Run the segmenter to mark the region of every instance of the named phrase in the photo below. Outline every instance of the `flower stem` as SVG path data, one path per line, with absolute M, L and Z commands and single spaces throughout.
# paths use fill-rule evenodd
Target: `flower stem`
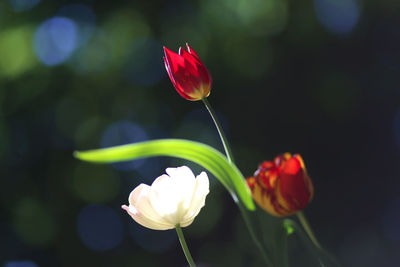
M 233 158 L 232 153 L 229 146 L 228 142 L 225 136 L 224 132 L 220 123 L 214 111 L 208 101 L 206 97 L 203 97 L 202 100 L 206 107 L 210 115 L 211 116 L 216 127 L 223 145 L 226 155 L 228 161 L 232 163 L 233 163 Z
M 181 228 L 179 224 L 178 223 L 175 227 L 177 234 L 179 238 L 180 243 L 187 260 L 190 266 L 191 267 L 196 267 L 196 265 L 191 255 L 186 242 Z
M 248 212 L 241 202 L 238 202 L 239 209 L 241 213 L 253 241 L 259 250 L 267 266 L 273 266 L 271 261 L 267 254 L 266 254 L 262 244 L 257 237 L 251 222 Z M 216 127 L 223 145 L 227 159 L 230 163 L 234 164 L 234 159 L 228 142 L 225 136 L 224 132 L 220 123 L 213 109 L 205 96 L 202 100 L 206 107 L 210 115 L 211 116 Z
M 302 211 L 298 212 L 296 214 L 301 224 L 305 230 L 311 240 L 317 248 L 322 249 L 321 245 L 320 244 L 316 238 L 314 234 L 308 221 Z
M 268 256 L 265 252 L 263 246 L 257 237 L 255 232 L 252 226 L 252 224 L 249 217 L 246 209 L 240 201 L 238 204 L 241 213 L 247 227 L 251 237 L 259 250 L 260 251 L 264 261 L 267 265 L 268 266 L 273 266 L 271 259 Z

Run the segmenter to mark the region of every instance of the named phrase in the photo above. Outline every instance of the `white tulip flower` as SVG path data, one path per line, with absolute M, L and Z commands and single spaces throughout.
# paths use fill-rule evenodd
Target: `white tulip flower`
M 205 199 L 209 191 L 209 181 L 206 173 L 202 172 L 196 178 L 190 169 L 186 166 L 175 168 L 166 168 L 166 174 L 159 177 L 149 186 L 145 184 L 141 184 L 132 191 L 129 197 L 129 207 L 123 204 L 122 208 L 127 211 L 130 216 L 138 223 L 143 226 L 155 230 L 164 230 L 173 229 L 177 226 L 184 227 L 190 225 L 205 204 Z

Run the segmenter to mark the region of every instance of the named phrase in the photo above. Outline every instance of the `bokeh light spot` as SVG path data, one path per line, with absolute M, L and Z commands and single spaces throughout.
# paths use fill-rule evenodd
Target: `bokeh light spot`
M 53 17 L 40 24 L 35 34 L 34 41 L 34 48 L 36 55 L 40 61 L 49 66 L 57 65 L 62 63 L 70 57 L 77 47 L 78 37 L 78 31 L 76 23 L 70 19 L 63 17 Z
M 25 261 L 9 261 L 4 264 L 3 267 L 38 267 L 38 265 L 32 261 L 27 260 Z
M 82 209 L 78 217 L 77 226 L 78 233 L 83 243 L 92 250 L 101 251 L 109 250 L 116 247 L 121 242 L 123 234 L 123 229 L 121 219 L 114 210 L 106 206 L 100 205 L 90 205 Z
M 15 77 L 29 70 L 34 67 L 37 63 L 32 49 L 30 45 L 33 32 L 30 26 L 23 26 L 23 27 L 7 29 L 7 30 L 0 32 L 0 75 Z
M 144 249 L 151 252 L 157 252 L 159 253 L 165 251 L 169 248 L 176 243 L 177 237 L 175 230 L 157 231 L 152 230 L 144 227 L 136 223 L 133 220 L 130 224 L 130 231 L 131 235 L 134 239 L 137 244 Z
M 14 11 L 19 12 L 26 11 L 33 8 L 35 6 L 40 3 L 41 0 L 9 0 L 9 3 L 11 7 Z
M 62 8 L 58 13 L 59 17 L 67 18 L 71 20 L 76 23 L 77 36 L 76 43 L 77 47 L 84 45 L 90 38 L 94 30 L 95 26 L 95 15 L 91 8 L 87 6 L 80 4 L 72 4 Z
M 94 166 L 86 164 L 81 164 L 76 167 L 74 174 L 73 181 L 73 189 L 74 193 L 82 199 L 90 203 L 102 203 L 107 202 L 113 199 L 119 193 L 120 187 L 120 182 L 117 176 L 113 174 L 113 173 L 108 166 Z
M 39 246 L 47 244 L 53 240 L 55 236 L 56 228 L 53 217 L 52 216 L 43 204 L 36 200 L 31 198 L 25 198 L 18 202 L 16 206 L 13 220 L 13 224 L 17 233 L 23 241 L 27 244 L 34 246 Z
M 344 34 L 348 33 L 353 30 L 357 23 L 359 19 L 360 15 L 360 9 L 358 3 L 354 0 L 314 0 L 314 4 L 317 17 L 321 24 L 328 30 L 333 33 L 340 34 Z
M 109 147 L 113 146 L 120 145 L 148 140 L 148 137 L 144 129 L 139 125 L 129 121 L 117 121 L 119 122 L 112 123 L 104 132 L 101 139 L 101 148 Z M 133 170 L 139 168 L 147 159 L 140 159 L 142 160 L 137 160 L 112 164 L 113 167 L 119 170 L 125 170 L 123 171 Z

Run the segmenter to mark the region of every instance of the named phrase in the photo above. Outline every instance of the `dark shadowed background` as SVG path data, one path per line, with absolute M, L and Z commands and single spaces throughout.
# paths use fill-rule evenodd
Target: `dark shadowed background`
M 400 2 L 363 0 L 264 0 L 134 1 L 2 0 L 0 7 L 0 267 L 93 266 L 185 266 L 186 262 L 174 231 L 151 231 L 136 224 L 121 208 L 133 188 L 143 182 L 150 183 L 168 167 L 189 164 L 198 174 L 202 168 L 181 160 L 156 158 L 111 165 L 97 165 L 81 162 L 72 157 L 73 151 L 96 148 L 160 138 L 184 138 L 204 142 L 222 150 L 217 133 L 202 103 L 186 101 L 175 92 L 163 66 L 163 45 L 175 51 L 187 41 L 207 66 L 213 77 L 213 86 L 209 100 L 219 115 L 231 143 L 237 164 L 245 176 L 251 176 L 261 161 L 268 160 L 283 152 L 301 153 L 314 184 L 315 196 L 305 212 L 321 243 L 345 266 L 399 266 L 400 262 L 400 63 Z M 193 224 L 184 230 L 194 257 L 203 266 L 257 266 L 255 255 L 236 205 L 217 180 L 211 176 L 212 187 L 205 206 Z M 302 266 L 301 248 L 293 237 L 290 244 L 294 266 Z

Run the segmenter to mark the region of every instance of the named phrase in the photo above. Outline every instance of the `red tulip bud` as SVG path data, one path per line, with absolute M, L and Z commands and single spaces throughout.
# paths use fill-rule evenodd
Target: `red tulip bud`
M 178 54 L 164 47 L 164 60 L 166 69 L 171 80 L 174 86 L 180 95 L 186 99 L 194 101 L 200 100 L 204 97 L 206 97 L 210 94 L 212 79 L 210 74 L 205 66 L 195 52 L 186 43 L 187 51 L 183 50 L 180 46 Z
M 252 192 L 253 199 L 257 202 L 258 205 L 271 214 L 277 216 L 284 216 L 293 214 L 305 208 L 312 198 L 314 191 L 311 179 L 308 175 L 303 161 L 300 155 L 296 154 L 292 156 L 289 152 L 275 158 L 274 161 L 265 161 L 259 165 L 258 169 L 253 176 L 246 179 L 247 182 Z

